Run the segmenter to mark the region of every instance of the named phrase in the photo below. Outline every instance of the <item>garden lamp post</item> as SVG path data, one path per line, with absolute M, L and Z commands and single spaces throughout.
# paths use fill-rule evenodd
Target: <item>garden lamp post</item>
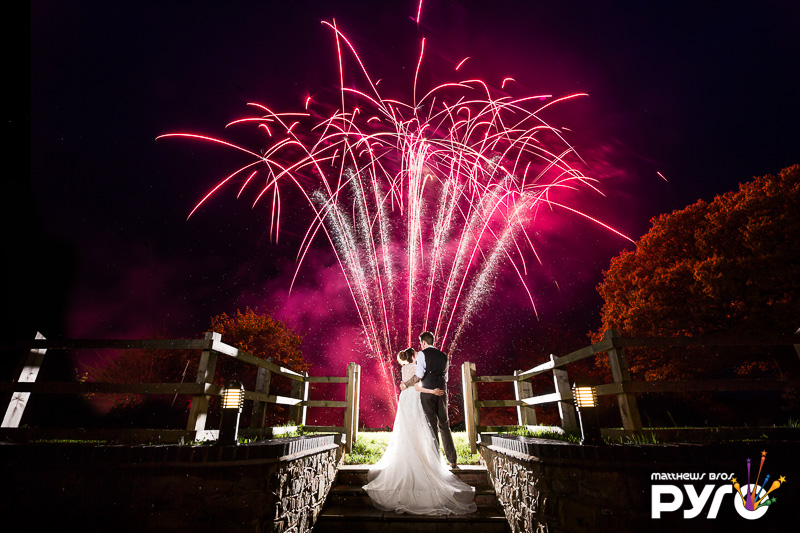
M 579 387 L 573 384 L 573 396 L 579 420 L 582 435 L 580 444 L 599 445 L 603 443 L 596 411 L 597 405 L 596 390 L 592 387 Z
M 244 397 L 244 387 L 242 383 L 237 381 L 230 381 L 222 391 L 222 411 L 219 435 L 218 444 L 234 445 L 238 444 L 238 430 L 240 415 L 242 410 Z

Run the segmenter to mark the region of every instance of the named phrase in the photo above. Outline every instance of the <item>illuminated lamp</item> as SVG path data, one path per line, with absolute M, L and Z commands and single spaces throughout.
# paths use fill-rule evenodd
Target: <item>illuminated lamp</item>
M 238 445 L 238 430 L 240 415 L 242 411 L 244 396 L 244 385 L 240 382 L 236 381 L 232 381 L 222 390 L 222 411 L 219 435 L 217 443 L 227 445 Z
M 573 384 L 573 397 L 578 415 L 582 435 L 580 445 L 599 445 L 603 444 L 596 410 L 597 404 L 596 390 L 592 387 L 579 387 Z
M 573 387 L 573 395 L 577 409 L 592 408 L 597 406 L 597 400 L 596 393 L 593 387 Z

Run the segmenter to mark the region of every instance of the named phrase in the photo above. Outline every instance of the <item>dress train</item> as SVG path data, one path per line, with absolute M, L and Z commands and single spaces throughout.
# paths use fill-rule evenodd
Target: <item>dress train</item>
M 448 468 L 435 441 L 420 401 L 420 393 L 411 387 L 401 392 L 392 436 L 383 457 L 370 470 L 368 476 L 369 483 L 363 487 L 377 508 L 386 511 L 430 515 L 465 514 L 477 511 L 474 499 L 474 488 L 458 479 Z

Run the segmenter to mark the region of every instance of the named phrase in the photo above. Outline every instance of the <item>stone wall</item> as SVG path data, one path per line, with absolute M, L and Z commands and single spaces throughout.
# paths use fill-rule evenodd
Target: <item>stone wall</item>
M 757 461 L 763 448 L 769 449 L 770 471 L 774 474 L 800 472 L 796 451 L 797 442 L 747 443 L 708 446 L 688 445 L 626 445 L 584 446 L 532 438 L 492 435 L 483 435 L 479 450 L 513 532 L 641 532 L 678 529 L 682 532 L 718 530 L 723 527 L 737 529 L 749 525 L 747 520 L 738 516 L 733 509 L 734 495 L 727 496 L 717 518 L 711 520 L 704 515 L 688 521 L 680 510 L 655 520 L 651 516 L 653 472 L 720 472 L 733 473 L 742 479 L 746 478 L 746 457 Z M 786 506 L 770 510 L 757 525 L 767 527 L 798 520 L 797 490 L 787 484 L 781 488 Z
M 305 456 L 294 460 L 278 463 L 270 475 L 270 485 L 275 493 L 273 518 L 271 522 L 265 517 L 261 522 L 258 532 L 292 533 L 310 531 L 317 519 L 336 474 L 341 455 L 338 448 Z
M 73 526 L 85 531 L 186 531 L 213 530 L 229 532 L 290 533 L 310 531 L 322 507 L 343 455 L 342 448 L 333 435 L 276 440 L 241 446 L 97 446 L 54 444 L 0 446 L 0 466 L 3 476 L 0 492 L 0 509 L 3 525 L 13 530 L 40 530 Z
M 632 493 L 623 472 L 605 468 L 576 468 L 578 464 L 554 464 L 538 457 L 499 447 L 482 445 L 480 450 L 482 461 L 486 466 L 513 533 L 538 532 L 614 531 L 611 522 L 628 522 L 633 530 L 643 530 L 632 526 L 638 518 L 628 509 L 631 502 L 642 504 L 641 495 Z

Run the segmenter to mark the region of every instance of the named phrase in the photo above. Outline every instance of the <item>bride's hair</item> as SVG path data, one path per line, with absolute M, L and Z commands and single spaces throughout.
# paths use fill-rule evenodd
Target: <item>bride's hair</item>
M 415 350 L 410 347 L 406 349 L 401 351 L 397 355 L 397 359 L 400 364 L 403 365 L 410 363 L 415 354 Z

